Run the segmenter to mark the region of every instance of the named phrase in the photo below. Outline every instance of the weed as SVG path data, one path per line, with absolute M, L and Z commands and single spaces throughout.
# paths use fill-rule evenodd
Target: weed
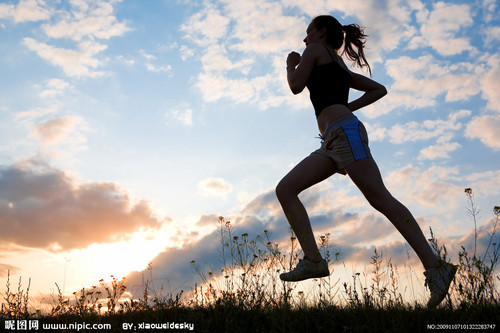
M 16 319 L 27 318 L 29 315 L 28 307 L 29 305 L 29 294 L 31 282 L 31 278 L 29 279 L 27 288 L 24 291 L 22 288 L 22 277 L 19 278 L 17 292 L 11 291 L 10 280 L 10 269 L 7 275 L 6 290 L 5 294 L 4 299 L 7 303 L 2 303 L 0 315 L 6 316 L 8 318 L 12 318 Z
M 482 256 L 477 254 L 477 231 L 476 222 L 478 217 L 479 209 L 475 203 L 472 190 L 469 188 L 465 190 L 468 200 L 468 214 L 473 220 L 475 225 L 474 242 L 474 250 L 472 254 L 462 245 L 459 254 L 459 268 L 453 295 L 458 306 L 465 307 L 493 304 L 498 304 L 499 300 L 499 294 L 496 288 L 496 283 L 494 274 L 499 257 L 500 245 L 497 233 L 500 211 L 499 207 L 495 206 L 493 210 L 494 218 L 487 245 Z M 496 280 L 499 280 L 497 275 Z

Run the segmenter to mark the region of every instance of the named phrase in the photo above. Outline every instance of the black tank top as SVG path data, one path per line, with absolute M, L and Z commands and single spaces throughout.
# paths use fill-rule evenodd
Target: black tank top
M 335 60 L 327 47 L 328 54 L 329 52 L 332 62 L 322 65 L 315 66 L 312 71 L 306 85 L 310 93 L 310 98 L 315 110 L 316 117 L 318 117 L 323 109 L 331 105 L 337 104 L 348 105 L 348 96 L 352 78 L 351 74 L 346 70 Z

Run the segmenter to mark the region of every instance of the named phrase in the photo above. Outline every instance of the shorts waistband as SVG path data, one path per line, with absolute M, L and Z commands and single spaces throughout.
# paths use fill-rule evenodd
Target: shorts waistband
M 349 116 L 339 119 L 333 123 L 330 124 L 325 130 L 323 136 L 328 132 L 333 129 L 349 123 L 357 122 L 359 121 L 357 117 L 354 115 L 350 115 L 352 116 Z

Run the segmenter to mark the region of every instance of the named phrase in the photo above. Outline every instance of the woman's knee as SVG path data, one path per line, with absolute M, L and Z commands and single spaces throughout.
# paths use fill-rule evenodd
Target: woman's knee
M 279 200 L 283 198 L 285 198 L 291 195 L 294 196 L 298 195 L 291 184 L 285 179 L 287 178 L 283 178 L 277 185 L 275 189 L 275 192 Z
M 277 185 L 275 189 L 276 196 L 277 196 L 279 200 L 282 197 L 288 192 L 287 189 L 286 185 L 284 183 L 282 179 Z
M 387 201 L 384 201 L 384 199 L 377 197 L 373 197 L 375 198 L 367 198 L 367 200 L 372 207 L 378 211 L 382 213 L 384 213 L 386 205 L 387 205 Z
M 391 212 L 400 208 L 401 204 L 398 200 L 393 197 L 390 193 L 387 192 L 383 195 L 373 196 L 369 198 L 367 196 L 367 199 L 371 206 L 378 211 L 386 216 L 391 213 Z

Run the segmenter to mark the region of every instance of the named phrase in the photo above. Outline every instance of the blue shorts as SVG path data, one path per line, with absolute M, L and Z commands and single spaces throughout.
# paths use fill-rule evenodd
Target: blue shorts
M 370 158 L 371 154 L 368 145 L 368 136 L 364 125 L 359 121 L 357 117 L 353 115 L 339 120 L 337 122 L 330 124 L 321 137 L 322 139 L 321 147 L 310 155 L 334 161 L 337 165 L 338 173 L 346 174 L 345 167 L 360 159 Z

